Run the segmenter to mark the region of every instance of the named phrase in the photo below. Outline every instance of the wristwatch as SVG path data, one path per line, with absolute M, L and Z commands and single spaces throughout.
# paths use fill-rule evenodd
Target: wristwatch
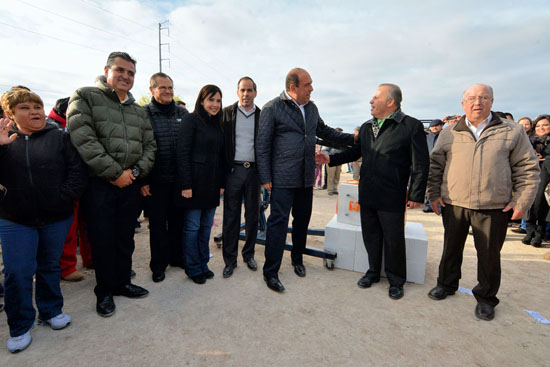
M 140 173 L 139 169 L 137 168 L 132 168 L 132 174 L 135 178 L 139 178 L 138 177 Z

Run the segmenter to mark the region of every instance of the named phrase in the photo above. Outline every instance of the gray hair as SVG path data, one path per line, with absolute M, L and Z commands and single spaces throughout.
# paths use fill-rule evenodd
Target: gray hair
M 401 107 L 402 98 L 402 94 L 401 89 L 397 85 L 389 83 L 384 83 L 379 85 L 379 87 L 388 87 L 388 92 L 387 99 L 393 99 L 397 108 Z
M 109 69 L 113 65 L 116 57 L 119 57 L 127 61 L 132 63 L 135 68 L 136 64 L 136 60 L 131 57 L 128 53 L 124 52 L 117 51 L 115 52 L 111 52 L 108 57 L 106 65 Z
M 154 90 L 157 86 L 157 78 L 161 77 L 164 78 L 168 78 L 173 84 L 173 82 L 172 78 L 168 75 L 162 72 L 157 72 L 150 77 L 150 88 L 151 86 Z
M 476 85 L 482 86 L 489 91 L 491 98 L 494 98 L 493 88 L 491 86 L 484 84 L 480 83 L 476 83 L 466 89 L 462 94 L 462 100 L 464 100 L 466 94 L 470 88 Z

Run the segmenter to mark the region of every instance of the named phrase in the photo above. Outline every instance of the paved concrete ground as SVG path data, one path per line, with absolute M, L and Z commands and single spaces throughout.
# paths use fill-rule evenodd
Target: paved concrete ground
M 360 289 L 355 285 L 361 274 L 343 270 L 328 271 L 319 258 L 306 257 L 307 278 L 298 278 L 293 271 L 286 253 L 279 277 L 287 289 L 284 294 L 277 294 L 266 287 L 260 271 L 252 273 L 241 261 L 232 278 L 222 279 L 223 262 L 220 249 L 212 242 L 210 266 L 217 276 L 203 285 L 197 285 L 187 278 L 181 269 L 168 269 L 165 282 L 154 284 L 149 269 L 148 231 L 145 227 L 136 234 L 136 251 L 134 257 L 135 283 L 148 288 L 152 294 L 138 301 L 115 296 L 117 313 L 106 320 L 95 313 L 94 280 L 92 271 L 86 271 L 87 279 L 79 283 L 62 283 L 66 311 L 74 318 L 73 324 L 65 330 L 55 331 L 45 327 L 37 327 L 32 331 L 33 343 L 27 350 L 14 356 L 4 348 L 8 335 L 5 313 L 0 313 L 0 366 L 276 366 L 550 366 L 550 326 L 538 323 L 525 313 L 525 309 L 537 311 L 550 320 L 550 261 L 542 259 L 549 247 L 538 249 L 519 243 L 520 235 L 510 234 L 502 252 L 503 277 L 495 319 L 491 322 L 479 321 L 474 316 L 475 298 L 460 292 L 444 301 L 436 302 L 425 296 L 435 283 L 442 246 L 442 226 L 438 216 L 415 210 L 408 212 L 408 220 L 423 223 L 429 239 L 426 285 L 406 284 L 404 298 L 395 302 L 388 297 L 388 284 L 384 279 L 369 289 Z M 336 197 L 328 197 L 325 191 L 315 191 L 312 227 L 323 228 L 335 213 Z M 476 284 L 476 259 L 471 235 L 466 246 L 461 285 L 471 290 Z M 214 234 L 220 232 L 222 207 L 216 213 Z M 322 247 L 322 240 L 311 236 L 308 245 Z M 263 266 L 263 247 L 258 245 L 256 259 Z

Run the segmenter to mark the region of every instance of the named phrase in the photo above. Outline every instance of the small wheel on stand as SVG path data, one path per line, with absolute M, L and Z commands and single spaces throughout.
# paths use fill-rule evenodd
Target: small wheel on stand
M 334 270 L 334 260 L 332 259 L 327 259 L 325 258 L 323 262 L 324 262 L 324 266 L 329 270 Z

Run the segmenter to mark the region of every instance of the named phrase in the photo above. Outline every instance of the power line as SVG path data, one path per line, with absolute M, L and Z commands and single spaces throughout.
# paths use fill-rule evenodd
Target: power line
M 184 45 L 181 43 L 176 39 L 169 36 L 169 38 L 182 47 L 191 55 L 197 59 L 212 70 L 220 75 L 225 79 L 227 79 L 227 76 L 219 71 L 201 58 L 197 55 L 195 54 L 189 49 Z M 172 24 L 172 27 L 179 28 L 177 27 Z M 182 31 L 181 28 L 180 31 Z
M 112 15 L 120 18 L 139 26 L 149 31 L 151 31 L 151 29 L 147 27 L 142 24 L 131 19 L 127 18 L 115 13 L 103 8 L 96 4 L 90 1 L 86 0 L 79 0 L 82 2 L 92 6 L 103 11 Z
M 16 26 L 0 21 L 0 24 L 14 28 L 20 30 L 30 33 L 36 34 L 41 36 L 44 37 L 53 39 L 59 41 L 83 47 L 104 53 L 106 51 L 94 47 L 74 42 L 63 39 L 53 36 L 30 30 L 20 27 Z
M 16 26 L 0 21 L 0 24 L 30 33 L 39 35 L 46 38 L 50 38 L 55 40 L 58 41 L 67 43 L 78 46 L 83 47 L 96 51 L 100 52 L 104 54 L 111 52 L 109 51 L 82 44 L 75 42 L 70 41 L 53 36 L 34 31 L 20 27 Z M 152 65 L 157 65 L 153 63 L 148 61 L 141 61 L 144 63 Z
M 60 95 L 62 95 L 66 92 L 63 92 L 55 90 L 40 89 L 32 88 L 28 87 L 34 92 L 38 92 L 53 93 Z M 1 88 L 2 87 L 6 87 L 8 90 L 15 86 L 14 84 L 6 84 L 0 83 Z M 1 91 L 0 93 L 1 95 Z
M 156 47 L 127 37 L 123 35 L 114 33 L 88 24 L 84 23 L 63 15 L 54 12 L 34 5 L 22 0 L 17 0 L 20 2 L 25 4 L 29 6 L 51 14 L 73 22 L 90 28 L 99 31 L 121 38 L 140 44 L 144 45 L 151 48 L 156 48 Z

